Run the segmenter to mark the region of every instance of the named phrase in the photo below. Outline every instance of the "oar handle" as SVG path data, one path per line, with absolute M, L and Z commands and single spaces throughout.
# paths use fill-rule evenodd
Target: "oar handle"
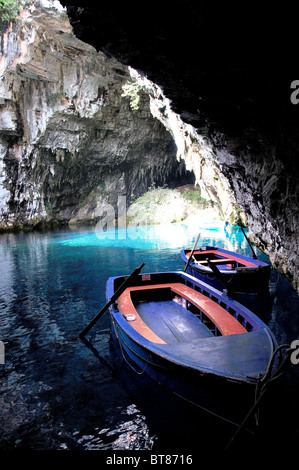
M 194 244 L 191 252 L 187 262 L 184 269 L 184 271 L 185 273 L 187 269 L 192 257 L 200 236 L 200 232 L 197 236 L 197 237 Z
M 145 263 L 143 263 L 138 267 L 137 267 L 121 285 L 111 297 L 109 301 L 106 304 L 96 315 L 80 334 L 78 336 L 79 338 L 83 338 L 88 332 L 92 327 L 100 318 L 105 312 L 115 301 L 122 293 L 127 287 L 132 279 L 139 274 Z
M 216 265 L 212 263 L 208 257 L 206 259 L 208 265 L 214 274 L 216 278 L 218 278 L 221 283 L 222 283 L 224 287 L 227 291 L 228 295 L 232 295 L 231 290 L 229 286 L 224 278 L 223 274 L 221 273 Z
M 257 259 L 257 256 L 253 249 L 251 244 L 243 228 L 243 227 L 240 226 L 241 229 L 246 240 L 247 241 L 250 248 L 252 252 L 254 260 L 255 259 Z

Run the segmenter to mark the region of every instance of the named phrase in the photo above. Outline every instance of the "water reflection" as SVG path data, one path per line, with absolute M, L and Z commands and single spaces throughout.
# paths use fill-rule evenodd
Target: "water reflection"
M 106 313 L 97 326 L 92 329 L 89 336 L 91 348 L 82 341 L 72 340 L 83 329 L 106 302 L 105 295 L 106 281 L 109 276 L 128 273 L 145 261 L 144 272 L 184 269 L 179 250 L 183 247 L 192 246 L 197 235 L 201 234 L 200 243 L 217 246 L 250 255 L 250 250 L 242 232 L 237 230 L 229 232 L 222 226 L 171 224 L 171 226 L 159 226 L 140 228 L 140 238 L 123 238 L 124 233 L 117 233 L 115 238 L 99 238 L 90 227 L 46 233 L 8 234 L 0 236 L 0 338 L 5 344 L 5 364 L 0 366 L 0 449 L 30 448 L 35 449 L 152 449 L 175 446 L 179 443 L 183 446 L 196 445 L 193 433 L 197 440 L 200 432 L 192 426 L 193 409 L 187 416 L 186 409 L 175 401 L 172 407 L 168 396 L 165 400 L 160 391 L 147 384 L 140 393 L 130 387 L 134 382 L 125 369 L 121 370 L 110 347 L 110 318 Z M 299 337 L 299 308 L 298 295 L 282 276 L 277 284 L 277 272 L 272 273 L 270 291 L 273 306 L 266 320 L 280 343 L 288 343 Z M 268 258 L 257 252 L 263 261 Z M 176 418 L 169 419 L 172 412 Z
M 130 404 L 125 410 L 119 409 L 120 414 L 123 418 L 117 425 L 106 428 L 101 428 L 97 427 L 92 434 L 80 434 L 80 432 L 75 432 L 74 435 L 79 446 L 86 450 L 107 450 L 111 449 L 116 450 L 151 450 L 155 439 L 155 437 L 150 435 L 149 429 L 146 421 L 146 417 L 140 413 L 135 404 Z

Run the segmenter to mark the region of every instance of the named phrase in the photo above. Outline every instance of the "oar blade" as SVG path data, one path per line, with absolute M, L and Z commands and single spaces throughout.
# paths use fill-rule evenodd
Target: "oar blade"
M 115 302 L 116 300 L 124 291 L 129 285 L 133 278 L 134 278 L 139 274 L 145 263 L 142 263 L 139 267 L 135 268 L 135 269 L 130 275 L 121 285 L 106 304 L 97 314 L 91 321 L 78 336 L 81 339 L 85 336 L 94 325 L 101 317 L 104 314 L 111 304 Z

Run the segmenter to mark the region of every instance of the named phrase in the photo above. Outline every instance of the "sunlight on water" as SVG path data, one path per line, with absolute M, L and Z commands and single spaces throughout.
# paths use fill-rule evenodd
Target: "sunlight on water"
M 249 246 L 240 230 L 227 228 L 221 223 L 210 225 L 199 221 L 197 226 L 180 223 L 164 225 L 130 227 L 126 230 L 101 232 L 89 227 L 76 227 L 45 233 L 4 234 L 0 236 L 0 339 L 5 347 L 5 364 L 0 364 L 0 449 L 151 449 L 158 445 L 175 446 L 179 442 L 190 446 L 190 439 L 184 431 L 192 428 L 192 417 L 186 425 L 186 416 L 176 401 L 170 413 L 169 395 L 165 400 L 153 393 L 152 385 L 136 393 L 135 377 L 128 380 L 127 370 L 121 368 L 110 346 L 110 319 L 107 311 L 89 335 L 92 346 L 72 340 L 83 329 L 106 302 L 106 285 L 108 277 L 129 274 L 137 266 L 145 262 L 144 272 L 181 270 L 185 267 L 180 255 L 180 249 L 193 246 L 196 236 L 200 233 L 199 245 L 213 245 L 251 256 Z M 274 272 L 270 286 L 273 308 L 266 320 L 280 344 L 299 338 L 298 296 L 285 279 Z M 259 259 L 267 262 L 268 258 L 256 250 Z M 169 413 L 175 417 L 169 430 Z M 181 419 L 177 418 L 181 410 Z
M 146 250 L 147 249 L 179 249 L 193 245 L 197 235 L 200 233 L 200 237 L 199 244 L 217 244 L 221 243 L 221 246 L 233 249 L 236 245 L 248 251 L 248 246 L 240 230 L 235 230 L 230 233 L 225 229 L 224 223 L 211 227 L 205 225 L 195 228 L 182 223 L 171 223 L 173 224 L 149 225 L 125 229 L 102 231 L 91 231 L 84 233 L 77 232 L 71 233 L 66 233 L 65 238 L 56 242 L 61 245 L 76 247 L 106 247 L 129 248 Z

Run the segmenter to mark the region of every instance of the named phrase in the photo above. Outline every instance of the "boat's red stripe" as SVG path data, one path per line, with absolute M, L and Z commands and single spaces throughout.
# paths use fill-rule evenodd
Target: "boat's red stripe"
M 162 344 L 166 343 L 160 338 L 146 325 L 137 312 L 132 301 L 131 296 L 131 291 L 161 288 L 169 288 L 175 293 L 186 299 L 202 311 L 216 326 L 222 335 L 227 335 L 247 333 L 247 331 L 236 319 L 223 308 L 211 299 L 183 284 L 179 283 L 171 283 L 167 284 L 160 284 L 144 286 L 136 286 L 127 288 L 118 300 L 118 308 L 124 317 L 133 313 L 136 319 L 130 322 L 131 326 L 139 333 L 147 339 L 153 342 Z
M 157 336 L 146 324 L 141 318 L 136 310 L 131 298 L 131 290 L 135 289 L 132 287 L 126 289 L 121 295 L 118 299 L 117 304 L 118 302 L 118 308 L 121 313 L 125 317 L 130 314 L 134 314 L 136 320 L 130 321 L 131 326 L 139 333 L 145 338 L 152 342 L 161 344 L 165 344 L 167 343 Z
M 231 262 L 232 260 L 237 262 L 247 267 L 252 267 L 256 266 L 256 264 L 252 262 L 245 260 L 241 258 L 236 255 L 229 255 L 219 250 L 195 250 L 193 254 L 194 256 L 197 254 L 203 254 L 201 255 L 208 254 L 213 254 L 221 256 L 221 257 L 220 261 L 227 258 Z M 186 253 L 186 257 L 189 258 L 191 251 Z
M 234 334 L 247 333 L 247 331 L 233 316 L 217 303 L 211 299 L 189 287 L 185 285 L 180 283 L 176 283 L 172 289 L 172 290 L 180 295 L 186 299 L 202 311 L 216 326 L 222 335 L 230 335 Z

